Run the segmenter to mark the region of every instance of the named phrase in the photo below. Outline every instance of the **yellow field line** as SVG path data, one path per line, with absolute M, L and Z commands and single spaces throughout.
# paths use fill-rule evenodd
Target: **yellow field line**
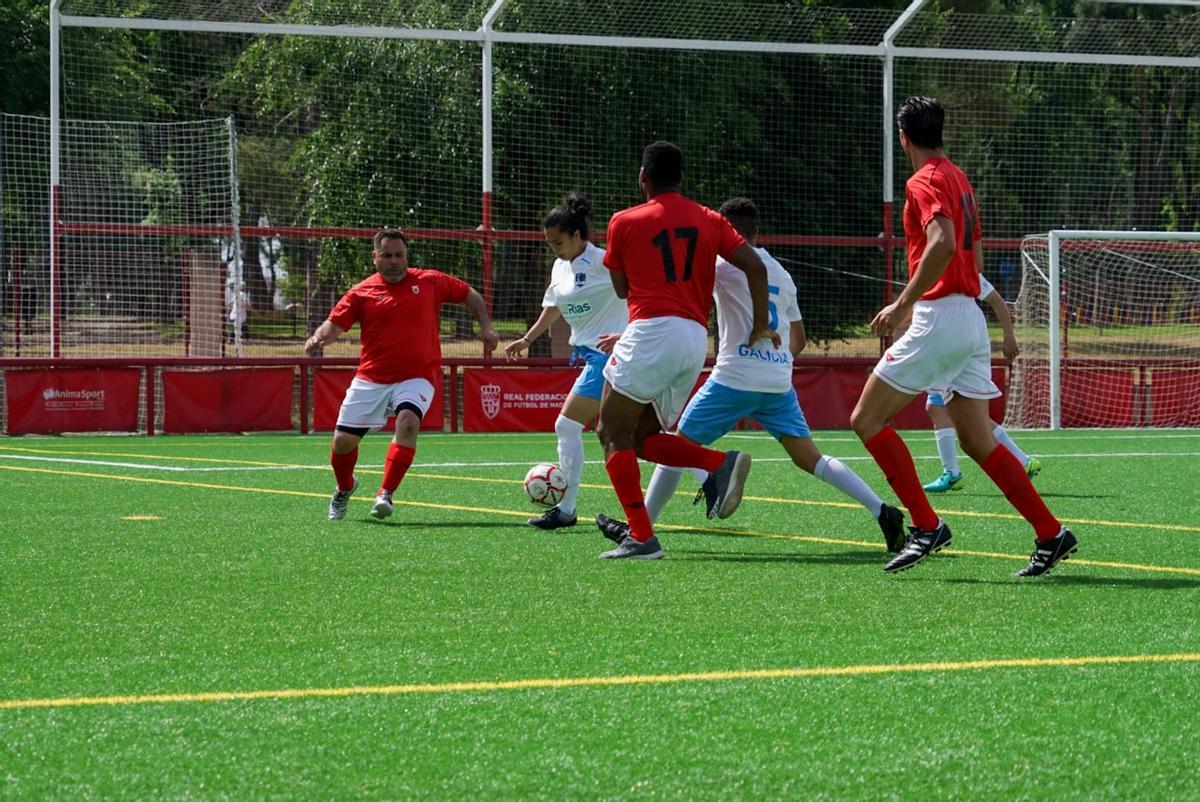
M 225 485 L 167 479 L 39 468 L 0 465 L 0 470 L 131 482 L 140 483 L 272 495 L 325 499 L 327 494 L 307 491 Z M 692 531 L 730 536 L 849 546 L 858 548 L 883 549 L 882 543 L 815 536 L 686 525 L 656 524 L 658 529 L 669 531 Z M 393 503 L 399 506 L 489 514 L 517 518 L 527 518 L 529 513 L 504 509 L 395 499 Z M 1087 560 L 1072 557 L 1071 564 L 1196 576 L 1200 576 L 1200 569 L 1194 568 Z M 1024 561 L 1029 560 L 1025 555 L 945 548 L 942 553 L 985 558 Z M 360 497 L 350 499 L 357 502 L 372 503 L 373 498 Z
M 949 662 L 867 664 L 827 667 L 733 670 L 660 674 L 526 679 L 322 688 L 300 688 L 244 691 L 218 691 L 185 693 L 0 700 L 0 710 L 125 705 L 296 699 L 433 694 L 474 693 L 508 691 L 674 684 L 694 682 L 716 682 L 972 671 L 1014 668 L 1078 667 L 1135 664 L 1189 663 L 1200 662 L 1200 653 L 1155 654 L 1042 658 L 1016 658 Z

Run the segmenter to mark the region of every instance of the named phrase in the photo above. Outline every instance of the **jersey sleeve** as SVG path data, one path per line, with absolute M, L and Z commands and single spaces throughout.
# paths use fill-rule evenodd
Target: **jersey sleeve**
M 541 306 L 544 308 L 549 308 L 558 306 L 557 293 L 555 289 L 558 284 L 561 277 L 561 270 L 562 260 L 556 260 L 551 271 L 550 281 L 544 293 Z
M 747 244 L 745 240 L 725 217 L 716 212 L 709 210 L 709 214 L 715 218 L 719 237 L 717 251 L 719 255 L 727 259 L 742 246 Z
M 980 301 L 985 300 L 995 289 L 993 285 L 989 282 L 983 274 L 979 274 L 978 278 L 980 286 L 980 291 L 977 297 Z
M 441 272 L 437 272 L 437 283 L 440 303 L 463 303 L 471 289 L 470 285 L 458 278 Z
M 939 216 L 950 217 L 943 200 L 934 186 L 926 180 L 916 180 L 910 182 L 907 187 L 909 202 L 913 203 L 918 211 L 921 228 L 926 229 L 935 216 Z
M 606 245 L 603 261 L 604 266 L 611 271 L 623 272 L 625 268 L 623 258 L 623 244 L 621 240 L 621 220 L 619 215 L 614 215 L 610 220 L 607 228 Z
M 359 319 L 360 305 L 359 297 L 352 288 L 336 304 L 327 319 L 344 331 L 348 331 Z
M 740 271 L 723 258 L 719 258 L 716 262 L 715 283 L 717 287 L 727 287 L 736 281 Z

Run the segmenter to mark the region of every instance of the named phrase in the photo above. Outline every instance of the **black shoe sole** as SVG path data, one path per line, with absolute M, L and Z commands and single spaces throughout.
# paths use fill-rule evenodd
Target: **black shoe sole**
M 527 521 L 527 524 L 532 527 L 540 529 L 544 531 L 550 531 L 562 528 L 574 527 L 578 522 L 577 518 L 568 523 L 558 524 L 551 526 L 544 525 L 536 522 L 536 519 L 531 519 Z
M 716 512 L 716 517 L 720 519 L 726 519 L 732 516 L 742 501 L 746 480 L 751 469 L 752 461 L 750 455 L 743 452 L 736 458 L 726 490 L 726 494 L 719 503 Z

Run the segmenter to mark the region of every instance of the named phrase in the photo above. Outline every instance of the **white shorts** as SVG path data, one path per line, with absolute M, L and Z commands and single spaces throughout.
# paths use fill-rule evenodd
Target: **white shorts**
M 355 428 L 379 429 L 384 426 L 389 416 L 403 403 L 411 404 L 419 409 L 423 418 L 432 403 L 434 395 L 433 385 L 427 379 L 415 378 L 392 384 L 379 384 L 355 377 L 347 390 L 339 412 L 337 425 Z
M 603 370 L 604 377 L 615 391 L 635 401 L 653 406 L 663 429 L 670 429 L 675 425 L 695 385 L 707 355 L 708 333 L 706 328 L 693 320 L 676 317 L 659 317 L 633 321 L 625 328 Z
M 893 388 L 903 393 L 914 395 L 930 390 L 941 392 L 947 400 L 955 393 L 974 399 L 989 399 L 998 397 L 1002 394 L 991 378 L 991 348 L 985 319 L 975 300 L 964 295 L 953 295 L 929 301 L 918 301 L 913 308 L 912 322 L 908 329 L 886 352 L 873 369 L 874 374 Z

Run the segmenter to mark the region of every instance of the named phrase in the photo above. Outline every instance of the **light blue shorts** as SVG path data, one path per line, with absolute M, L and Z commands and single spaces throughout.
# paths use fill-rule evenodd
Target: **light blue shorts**
M 678 425 L 679 432 L 694 442 L 704 445 L 714 442 L 732 430 L 742 418 L 749 417 L 754 419 L 777 440 L 786 437 L 809 438 L 811 434 L 794 389 L 779 393 L 752 392 L 733 389 L 708 379 L 689 402 Z
M 927 395 L 927 403 L 929 406 L 942 407 L 946 407 L 946 402 L 942 393 L 930 391 Z
M 598 400 L 601 398 L 604 382 L 603 369 L 608 358 L 606 354 L 598 350 L 583 346 L 573 347 L 571 358 L 571 364 L 575 364 L 581 360 L 584 364 L 584 368 L 574 383 L 571 392 L 580 396 Z

